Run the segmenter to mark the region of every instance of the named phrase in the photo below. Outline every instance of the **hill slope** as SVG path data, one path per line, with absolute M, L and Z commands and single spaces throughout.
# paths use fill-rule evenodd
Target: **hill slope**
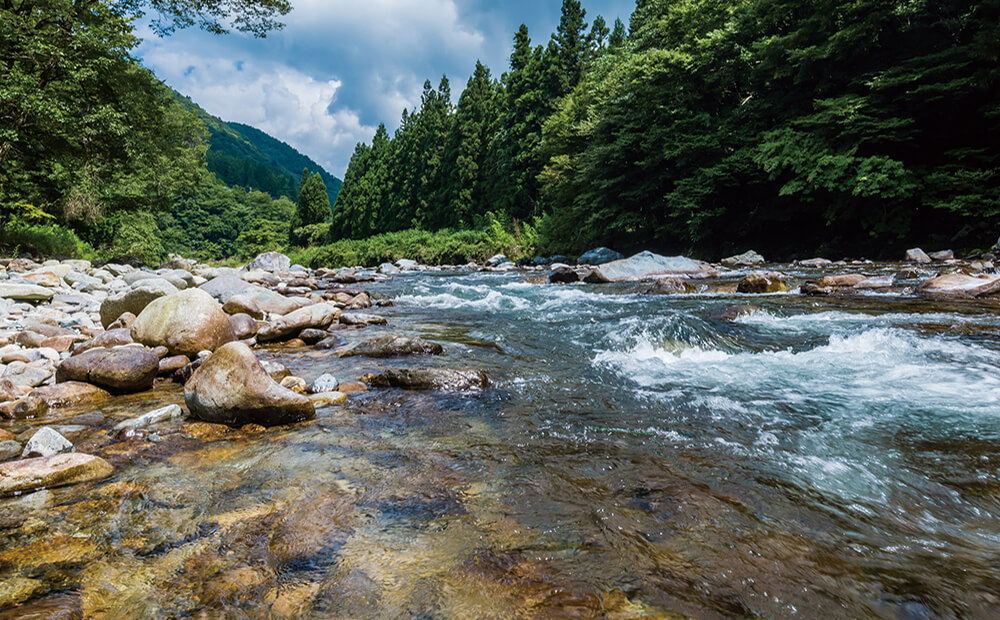
M 219 177 L 226 185 L 247 187 L 267 192 L 273 197 L 286 196 L 295 201 L 303 168 L 319 172 L 325 183 L 331 204 L 335 201 L 343 182 L 328 172 L 312 159 L 285 143 L 249 125 L 224 121 L 208 113 L 189 98 L 179 94 L 175 96 L 184 106 L 196 114 L 209 131 L 209 150 L 206 157 L 208 169 Z

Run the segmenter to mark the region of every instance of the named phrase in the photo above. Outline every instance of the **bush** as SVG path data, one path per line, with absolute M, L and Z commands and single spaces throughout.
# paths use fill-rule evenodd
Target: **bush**
M 148 265 L 155 265 L 161 263 L 166 254 L 161 237 L 161 233 L 153 213 L 142 211 L 129 212 L 117 211 L 100 220 L 99 225 L 104 237 L 108 240 L 100 247 L 100 257 L 106 259 L 122 257 L 135 258 Z
M 44 257 L 63 256 L 71 258 L 91 258 L 94 253 L 90 245 L 81 240 L 72 230 L 56 224 L 30 224 L 22 222 L 5 224 L 0 231 L 0 244 L 4 253 L 27 252 L 39 255 Z

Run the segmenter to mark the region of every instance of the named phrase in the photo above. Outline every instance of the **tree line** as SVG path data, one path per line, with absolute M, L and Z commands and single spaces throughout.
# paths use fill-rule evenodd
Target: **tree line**
M 908 242 L 937 236 L 969 248 L 993 243 L 1000 209 L 1000 4 L 997 0 L 894 1 L 884 0 L 695 0 L 639 0 L 627 28 L 618 20 L 611 29 L 600 16 L 589 25 L 579 1 L 563 0 L 560 23 L 545 45 L 533 45 L 525 25 L 515 34 L 509 69 L 498 80 L 479 62 L 454 106 L 446 77 L 436 89 L 426 82 L 419 108 L 405 111 L 393 136 L 381 125 L 370 144 L 357 145 L 334 209 L 329 239 L 359 238 L 392 230 L 476 227 L 491 213 L 512 220 L 537 220 L 542 250 L 575 253 L 599 244 L 628 249 L 647 247 L 716 253 L 749 245 L 778 253 L 829 251 L 891 253 Z

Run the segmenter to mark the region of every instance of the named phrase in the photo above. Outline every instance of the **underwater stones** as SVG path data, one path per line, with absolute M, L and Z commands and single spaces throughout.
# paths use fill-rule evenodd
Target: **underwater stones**
M 786 291 L 787 287 L 784 275 L 776 272 L 770 272 L 768 273 L 753 273 L 746 276 L 740 281 L 737 288 L 737 292 L 747 294 L 762 294 L 782 292 Z
M 331 304 L 327 303 L 319 303 L 296 310 L 286 315 L 275 318 L 271 322 L 260 329 L 257 333 L 258 340 L 262 342 L 276 341 L 294 337 L 304 329 L 325 327 L 334 322 L 340 314 L 340 310 Z
M 79 453 L 66 453 L 50 456 L 32 458 L 0 464 L 0 498 L 43 488 L 55 487 L 102 479 L 109 476 L 114 472 L 114 468 L 105 460 L 95 456 Z
M 727 267 L 749 267 L 759 265 L 766 262 L 763 256 L 753 250 L 749 251 L 722 259 L 721 264 Z
M 329 392 L 323 392 L 310 394 L 308 397 L 316 408 L 320 408 L 343 403 L 347 400 L 347 394 L 339 391 L 333 391 Z
M 56 382 L 73 381 L 90 383 L 114 392 L 123 393 L 133 393 L 147 390 L 151 388 L 159 370 L 159 359 L 154 352 L 142 346 L 129 345 L 110 349 L 94 349 L 67 359 L 60 364 L 56 373 Z
M 436 368 L 389 368 L 372 379 L 372 385 L 379 387 L 395 387 L 413 390 L 441 390 L 458 391 L 477 390 L 485 388 L 489 382 L 486 373 L 480 370 L 463 370 Z
M 246 265 L 245 270 L 249 272 L 257 270 L 265 271 L 273 273 L 283 273 L 289 271 L 291 264 L 289 257 L 277 252 L 266 252 L 259 255 Z
M 250 349 L 242 343 L 234 342 L 222 346 L 192 375 L 185 387 L 185 401 L 193 416 L 203 421 L 238 426 L 251 423 L 267 426 L 291 423 L 314 418 L 315 412 L 314 405 L 305 397 L 286 389 L 275 383 Z
M 102 402 L 111 398 L 110 393 L 100 387 L 89 383 L 74 381 L 66 381 L 49 386 L 35 388 L 28 396 L 29 399 L 36 399 L 43 402 L 50 408 L 56 408 L 84 404 Z
M 595 266 L 600 265 L 625 258 L 623 254 L 605 247 L 600 247 L 588 251 L 579 257 L 577 263 L 583 265 L 590 265 Z
M 42 580 L 19 577 L 10 577 L 0 582 L 0 608 L 6 608 L 20 604 L 49 589 Z
M 589 282 L 635 282 L 668 275 L 685 275 L 703 277 L 712 277 L 718 274 L 708 263 L 681 256 L 670 257 L 658 255 L 648 251 L 644 251 L 628 258 L 614 261 L 595 267 L 589 275 Z
M 236 339 L 228 317 L 211 295 L 199 289 L 187 289 L 174 294 L 154 300 L 139 315 L 132 327 L 132 337 L 138 342 L 151 346 L 167 346 L 171 355 L 195 356 L 202 350 L 212 351 L 220 346 Z
M 981 274 L 977 276 L 972 276 L 957 272 L 939 276 L 926 281 L 918 286 L 917 291 L 920 295 L 927 298 L 948 299 L 975 298 L 994 294 L 1000 291 L 1000 275 Z
M 904 258 L 905 262 L 911 262 L 921 264 L 931 263 L 932 261 L 931 257 L 926 254 L 921 248 L 913 248 L 906 251 Z
M 377 338 L 356 343 L 336 350 L 335 355 L 342 358 L 347 357 L 362 356 L 376 358 L 385 358 L 409 355 L 440 355 L 443 351 L 441 345 L 414 337 L 400 336 L 382 336 Z

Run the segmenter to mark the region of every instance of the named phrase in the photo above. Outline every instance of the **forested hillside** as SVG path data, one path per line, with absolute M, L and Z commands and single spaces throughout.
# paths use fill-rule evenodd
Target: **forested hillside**
M 595 245 L 701 251 L 710 254 L 750 246 L 777 253 L 828 251 L 893 254 L 905 244 L 936 237 L 966 248 L 988 245 L 996 238 L 1000 194 L 1000 1 L 905 2 L 882 0 L 801 2 L 765 0 L 747 2 L 640 0 L 627 28 L 619 21 L 612 28 L 599 16 L 588 25 L 586 12 L 577 0 L 564 0 L 558 31 L 538 46 L 523 25 L 515 35 L 509 70 L 497 79 L 479 62 L 455 107 L 446 77 L 436 90 L 427 82 L 419 108 L 404 111 L 400 126 L 392 136 L 381 126 L 371 144 L 358 144 L 334 209 L 331 239 L 355 238 L 407 228 L 463 228 L 480 225 L 488 213 L 513 221 L 537 219 L 543 251 L 578 252 Z

